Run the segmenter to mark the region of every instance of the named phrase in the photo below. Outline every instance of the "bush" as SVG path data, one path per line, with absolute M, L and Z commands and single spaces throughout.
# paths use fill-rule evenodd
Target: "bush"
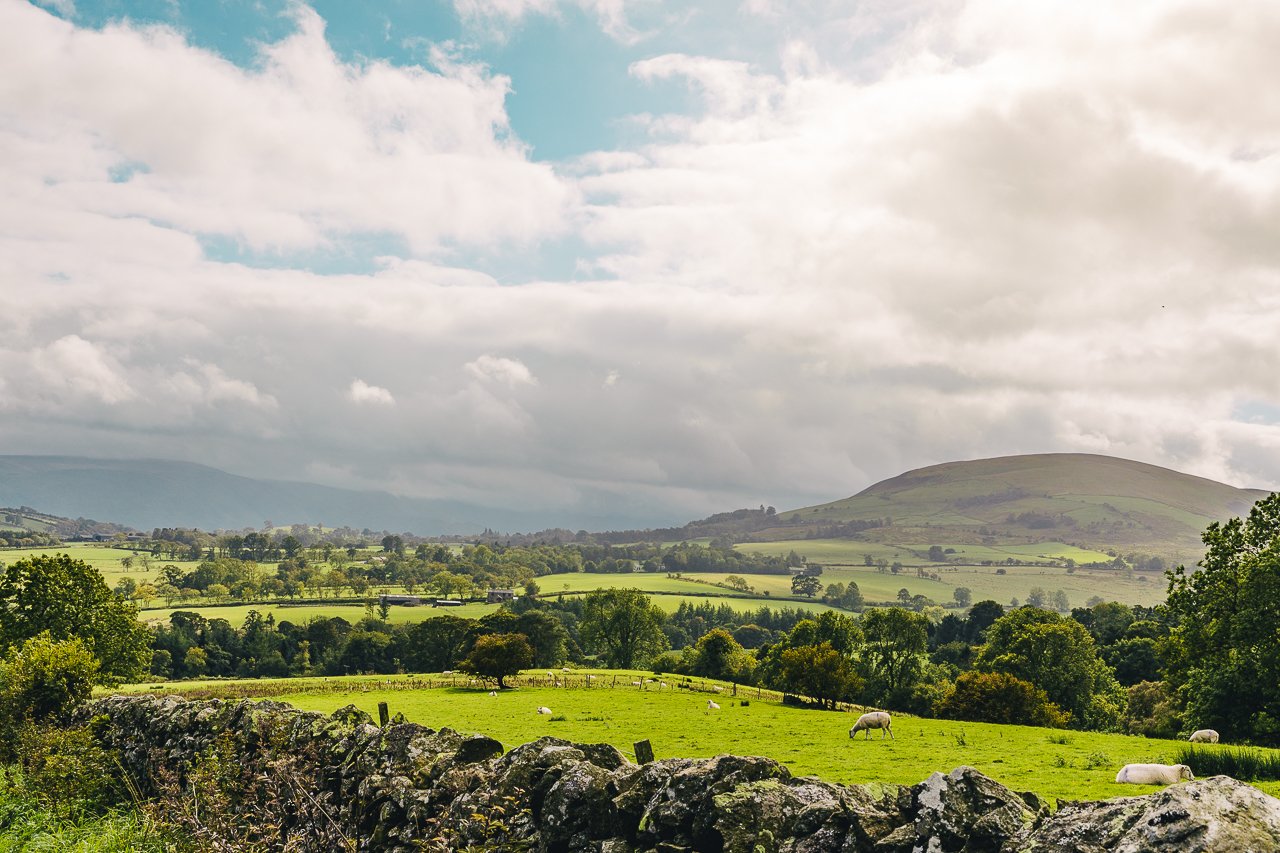
M 47 632 L 25 641 L 19 648 L 13 649 L 0 661 L 0 760 L 11 760 L 14 756 L 20 730 L 31 724 L 56 723 L 64 722 L 73 708 L 89 698 L 99 667 L 98 661 L 79 638 L 55 642 Z
M 74 818 L 103 813 L 110 807 L 125 802 L 125 788 L 121 781 L 116 760 L 98 744 L 88 727 L 37 726 L 28 724 L 20 728 L 15 748 L 16 758 L 21 771 L 20 781 L 14 785 L 27 799 L 61 818 Z
M 1028 682 L 1004 673 L 989 673 L 970 671 L 961 674 L 956 680 L 954 687 L 936 704 L 935 711 L 940 717 L 973 721 L 1053 727 L 1066 727 L 1070 715 L 1048 700 L 1046 693 Z

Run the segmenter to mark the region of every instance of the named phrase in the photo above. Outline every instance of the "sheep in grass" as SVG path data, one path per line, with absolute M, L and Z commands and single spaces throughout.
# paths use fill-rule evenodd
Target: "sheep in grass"
M 536 711 L 537 714 L 542 715 L 548 715 L 552 714 L 552 710 L 544 706 L 539 706 Z
M 720 710 L 720 705 L 713 701 L 709 699 L 707 703 L 707 710 Z
M 1155 764 L 1127 764 L 1119 771 L 1116 777 L 1116 783 L 1146 784 L 1151 785 L 1171 785 L 1183 780 L 1195 780 L 1190 767 L 1184 764 L 1171 765 Z
M 1189 738 L 1189 742 L 1196 743 L 1213 743 L 1215 744 L 1219 742 L 1219 733 L 1211 729 L 1201 729 L 1192 733 Z
M 489 691 L 488 696 L 492 697 L 496 697 L 498 692 L 494 691 Z
M 893 734 L 891 717 L 888 712 L 877 711 L 862 714 L 848 733 L 852 739 L 858 731 L 866 730 L 866 738 L 870 739 L 870 732 L 873 728 L 882 730 L 882 740 L 887 732 L 889 738 L 896 739 Z

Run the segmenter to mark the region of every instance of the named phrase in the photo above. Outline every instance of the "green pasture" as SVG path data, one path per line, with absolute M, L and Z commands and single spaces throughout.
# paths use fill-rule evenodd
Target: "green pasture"
M 714 588 L 698 581 L 703 575 L 690 573 L 686 578 L 671 577 L 664 573 L 593 573 L 574 572 L 541 576 L 534 579 L 538 585 L 541 597 L 549 598 L 561 593 L 577 593 L 593 591 L 600 589 L 628 588 L 655 593 L 685 593 L 692 594 L 716 592 Z
M 933 773 L 968 764 L 1015 790 L 1028 790 L 1049 798 L 1097 799 L 1151 792 L 1153 787 L 1115 784 L 1114 777 L 1121 765 L 1134 762 L 1170 762 L 1181 742 L 1120 735 L 925 719 L 896 715 L 894 740 L 848 738 L 854 716 L 848 712 L 806 710 L 784 705 L 750 688 L 739 688 L 736 698 L 727 684 L 716 694 L 699 678 L 683 690 L 673 676 L 665 689 L 647 681 L 642 690 L 630 683 L 652 675 L 599 672 L 588 689 L 583 670 L 556 679 L 569 687 L 553 687 L 545 673 L 531 673 L 524 686 L 490 697 L 487 688 L 437 686 L 413 690 L 412 683 L 444 685 L 443 678 L 394 676 L 371 679 L 256 682 L 205 682 L 206 690 L 230 696 L 244 695 L 240 686 L 252 687 L 252 695 L 282 699 L 300 708 L 328 713 L 350 703 L 376 717 L 379 702 L 423 725 L 497 737 L 508 749 L 547 734 L 578 742 L 608 742 L 629 755 L 635 741 L 649 738 L 658 757 L 708 757 L 720 754 L 764 755 L 785 764 L 795 775 L 815 775 L 832 782 L 913 784 Z M 1265 782 L 1257 786 L 1272 795 L 1280 793 L 1280 782 Z M 553 710 L 552 718 L 535 714 L 541 704 Z M 708 697 L 722 705 L 719 711 L 707 710 Z M 289 688 L 271 695 L 275 685 Z
M 1071 559 L 1078 563 L 1109 562 L 1113 558 L 1103 552 L 1081 548 L 1058 542 L 1044 542 L 987 546 L 949 542 L 899 543 L 871 542 L 847 539 L 818 539 L 814 540 L 789 540 L 773 542 L 745 543 L 735 546 L 739 551 L 784 556 L 793 550 L 813 561 L 824 565 L 833 564 L 863 566 L 865 554 L 875 559 L 897 560 L 914 566 L 929 562 L 923 558 L 933 544 L 954 549 L 955 553 L 948 556 L 958 556 L 977 562 L 985 560 L 1002 561 L 1010 557 L 1021 560 L 1051 559 L 1056 560 Z
M 290 605 L 285 603 L 262 603 L 218 606 L 196 606 L 148 609 L 138 612 L 142 621 L 167 623 L 171 614 L 178 611 L 197 613 L 207 619 L 225 619 L 236 627 L 240 627 L 251 610 L 255 610 L 264 618 L 271 613 L 277 623 L 285 621 L 301 624 L 315 618 L 341 617 L 354 625 L 368 615 L 365 605 L 342 604 Z M 389 611 L 388 622 L 395 624 L 415 623 L 443 615 L 448 615 L 474 619 L 497 611 L 501 606 L 497 604 L 469 603 L 460 606 L 436 608 L 429 605 L 412 607 L 392 606 Z
M 171 560 L 161 557 L 149 557 L 150 565 L 148 569 L 143 568 L 138 554 L 128 548 L 113 547 L 98 543 L 67 543 L 60 546 L 18 549 L 0 549 L 0 562 L 12 563 L 24 558 L 40 555 L 66 554 L 75 559 L 83 561 L 100 572 L 108 585 L 114 587 L 123 577 L 129 577 L 139 583 L 157 581 L 160 569 L 166 565 L 176 565 L 188 572 L 198 565 L 198 561 Z M 133 565 L 126 569 L 121 561 L 133 557 Z

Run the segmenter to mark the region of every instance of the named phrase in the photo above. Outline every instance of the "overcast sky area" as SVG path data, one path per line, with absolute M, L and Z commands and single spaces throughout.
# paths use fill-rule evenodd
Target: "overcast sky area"
M 297 2 L 274 0 L 0 0 L 0 452 L 181 459 L 252 476 L 563 512 L 564 524 L 607 513 L 621 526 L 674 523 L 739 506 L 796 507 L 846 496 L 907 469 L 960 459 L 1061 450 L 1115 454 L 1253 488 L 1280 486 L 1280 3 L 1269 0 L 971 0 L 712 0 L 404 0 Z

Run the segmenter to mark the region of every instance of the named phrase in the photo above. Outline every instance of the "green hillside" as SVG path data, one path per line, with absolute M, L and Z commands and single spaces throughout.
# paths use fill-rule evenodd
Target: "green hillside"
M 963 553 L 977 546 L 998 547 L 1058 542 L 1089 550 L 1159 557 L 1167 563 L 1194 563 L 1201 555 L 1200 534 L 1209 523 L 1245 513 L 1266 491 L 1236 487 L 1139 462 L 1089 454 L 1038 454 L 948 463 L 914 470 L 876 484 L 851 497 L 821 505 L 778 512 L 779 525 L 753 537 L 777 541 L 841 534 L 837 526 L 882 519 L 883 525 L 849 533 L 848 538 L 926 553 L 930 545 L 945 545 Z

